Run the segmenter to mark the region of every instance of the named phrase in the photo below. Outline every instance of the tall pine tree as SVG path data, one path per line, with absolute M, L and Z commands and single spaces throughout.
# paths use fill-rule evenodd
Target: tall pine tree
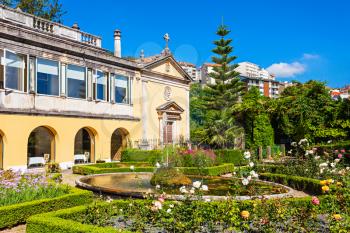
M 220 38 L 212 43 L 217 46 L 211 51 L 217 55 L 212 57 L 212 61 L 216 64 L 213 68 L 213 72 L 209 73 L 208 75 L 215 80 L 215 84 L 209 84 L 204 88 L 203 103 L 207 112 L 207 117 L 204 126 L 206 137 L 203 141 L 217 148 L 225 148 L 234 146 L 234 138 L 242 135 L 242 128 L 238 126 L 234 116 L 234 109 L 244 89 L 243 83 L 239 80 L 239 73 L 234 70 L 239 65 L 231 63 L 238 57 L 230 55 L 234 48 L 230 45 L 233 40 L 224 38 L 231 32 L 225 25 L 220 25 L 216 33 Z
M 207 88 L 205 89 L 206 93 L 206 105 L 208 110 L 230 110 L 237 102 L 244 89 L 243 83 L 240 81 L 239 76 L 240 74 L 234 69 L 238 67 L 238 64 L 230 64 L 238 57 L 234 56 L 230 56 L 234 48 L 230 45 L 233 39 L 228 39 L 224 38 L 231 32 L 227 27 L 228 26 L 220 25 L 216 33 L 221 39 L 216 40 L 212 43 L 217 46 L 211 51 L 218 55 L 212 57 L 212 61 L 217 65 L 213 67 L 213 72 L 209 73 L 208 75 L 215 80 L 215 84 L 208 84 Z

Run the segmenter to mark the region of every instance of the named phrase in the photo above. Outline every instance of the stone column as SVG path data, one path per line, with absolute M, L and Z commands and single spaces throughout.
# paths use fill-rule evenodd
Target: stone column
M 186 89 L 186 102 L 187 100 L 186 107 L 186 136 L 185 140 L 190 140 L 190 94 L 189 89 Z
M 148 96 L 147 85 L 148 81 L 142 80 L 142 114 L 141 118 L 142 126 L 142 141 L 140 147 L 143 149 L 148 149 L 149 147 L 148 140 L 147 142 L 148 136 Z
M 267 146 L 266 149 L 266 151 L 267 159 L 271 160 L 272 158 L 271 150 L 271 146 Z

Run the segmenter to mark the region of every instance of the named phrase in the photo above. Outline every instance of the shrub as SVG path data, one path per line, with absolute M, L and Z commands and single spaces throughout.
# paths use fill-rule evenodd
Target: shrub
M 50 162 L 46 164 L 46 172 L 49 173 L 60 173 L 61 171 L 59 163 L 55 162 Z
M 122 151 L 121 158 L 121 162 L 148 162 L 154 164 L 157 162 L 163 161 L 162 160 L 162 151 L 160 150 L 149 150 L 129 149 L 124 149 L 126 150 Z
M 33 215 L 48 212 L 65 208 L 68 208 L 89 203 L 92 202 L 93 195 L 92 192 L 78 189 L 76 188 L 70 188 L 69 193 L 58 197 L 52 198 L 48 198 L 26 202 L 18 204 L 0 207 L 0 229 L 7 228 L 20 224 L 25 223 L 28 218 Z
M 319 181 L 320 180 L 303 177 L 297 176 L 293 176 L 281 174 L 264 173 L 260 173 L 259 175 L 261 180 L 266 180 L 282 184 L 288 186 L 297 190 L 306 192 L 310 194 L 319 195 L 317 194 L 322 194 L 322 186 Z
M 157 169 L 157 170 L 152 177 L 150 183 L 153 185 L 170 186 L 174 186 L 191 185 L 192 183 L 191 179 L 190 179 L 183 174 L 180 170 L 172 167 L 164 167 Z
M 224 174 L 229 173 L 236 171 L 236 169 L 234 165 L 232 164 L 224 164 L 220 165 L 211 167 L 203 167 L 199 168 L 195 167 L 179 167 L 178 169 L 184 173 L 186 175 L 197 175 L 212 176 L 216 176 Z
M 115 173 L 122 172 L 130 172 L 132 171 L 129 167 L 134 166 L 134 172 L 154 172 L 155 169 L 156 168 L 149 163 L 139 162 L 129 162 L 117 163 L 111 162 L 113 163 L 105 163 L 86 165 L 79 165 L 73 166 L 73 173 L 76 174 L 88 175 L 93 174 Z
M 247 160 L 244 159 L 243 154 L 241 150 L 229 149 L 223 149 L 219 150 L 216 150 L 214 151 L 217 156 L 217 159 L 218 163 L 232 163 L 238 166 L 239 165 L 245 165 L 247 164 Z

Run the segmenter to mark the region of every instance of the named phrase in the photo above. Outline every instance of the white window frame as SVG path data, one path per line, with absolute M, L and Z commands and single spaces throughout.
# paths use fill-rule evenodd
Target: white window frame
M 88 91 L 87 93 L 88 84 L 87 86 L 88 82 L 87 77 L 88 68 L 84 66 L 79 65 L 70 63 L 71 64 L 65 63 L 66 65 L 65 77 L 66 91 L 66 97 L 70 99 L 83 100 L 87 100 L 88 96 Z M 68 95 L 69 90 L 68 89 L 69 85 L 68 84 L 68 79 L 69 79 L 67 75 L 68 71 L 69 64 L 70 65 L 81 67 L 85 69 L 85 73 L 84 77 L 85 83 L 85 98 L 81 98 L 71 97 Z
M 117 76 L 122 76 L 127 78 L 128 85 L 126 89 L 126 95 L 128 102 L 126 103 L 120 103 L 116 102 L 115 96 L 116 94 L 115 90 L 114 93 L 114 100 L 115 104 L 126 105 L 131 105 L 131 84 L 130 79 L 131 81 L 131 77 L 130 75 L 126 75 L 118 73 L 114 73 L 114 78 L 115 80 Z M 116 87 L 116 83 L 114 79 L 114 84 L 113 88 L 115 89 Z
M 108 97 L 108 79 L 109 77 L 108 72 L 104 72 L 106 71 L 96 69 L 95 72 L 95 76 L 93 81 L 96 81 L 92 83 L 95 83 L 95 94 L 96 92 L 95 100 L 101 102 L 109 102 L 107 101 L 111 99 L 109 98 Z M 98 91 L 97 84 L 98 86 L 97 79 L 97 74 L 98 72 L 102 72 L 104 76 L 106 79 L 106 84 L 104 89 L 105 93 L 105 100 L 101 99 L 98 98 L 98 94 L 97 89 Z
M 23 90 L 20 90 L 9 88 L 6 86 L 6 71 L 7 67 L 6 62 L 6 53 L 8 52 L 13 53 L 17 55 L 22 55 L 28 58 L 28 55 L 21 54 L 11 50 L 7 49 L 3 49 L 4 51 L 4 57 L 2 58 L 4 62 L 4 89 L 11 90 L 15 92 L 24 93 L 25 93 L 24 88 L 25 69 L 25 62 L 23 58 L 23 62 L 22 77 L 21 83 L 22 89 Z
M 61 96 L 61 62 L 56 60 L 44 58 L 45 57 L 35 57 L 35 78 L 34 76 L 35 82 L 35 93 L 40 96 L 44 96 L 59 97 Z M 38 68 L 37 70 L 38 64 L 38 59 L 48 60 L 50 61 L 57 62 L 58 64 L 58 74 L 59 90 L 58 95 L 53 95 L 38 93 L 37 90 L 37 76 Z

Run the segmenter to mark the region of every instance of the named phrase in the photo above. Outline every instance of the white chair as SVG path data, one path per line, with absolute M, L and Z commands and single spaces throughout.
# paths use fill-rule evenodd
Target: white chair
M 28 167 L 35 165 L 40 165 L 44 166 L 45 164 L 45 159 L 42 157 L 29 157 Z
M 74 154 L 74 159 L 75 163 L 77 161 L 83 161 L 85 164 L 87 161 L 87 159 L 85 155 L 83 154 L 76 154 L 75 156 Z

